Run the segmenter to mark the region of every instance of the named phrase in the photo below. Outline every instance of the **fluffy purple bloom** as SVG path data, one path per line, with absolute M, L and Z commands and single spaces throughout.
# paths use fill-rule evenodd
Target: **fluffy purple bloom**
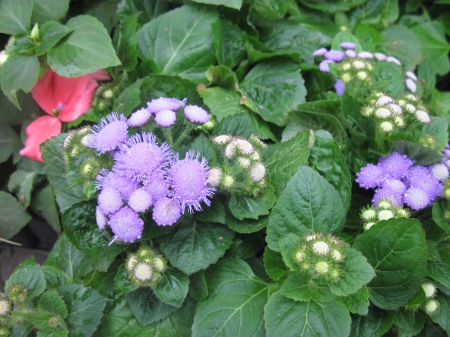
M 123 201 L 121 195 L 119 191 L 113 187 L 104 187 L 98 197 L 98 204 L 102 213 L 109 214 L 117 212 L 123 205 Z
M 356 44 L 352 42 L 343 42 L 339 44 L 340 47 L 344 49 L 354 49 L 356 48 Z
M 160 173 L 156 173 L 151 176 L 146 180 L 142 183 L 144 184 L 143 189 L 146 190 L 151 196 L 154 203 L 158 200 L 167 196 L 169 191 L 169 183 L 165 177 Z
M 320 48 L 313 52 L 312 56 L 315 57 L 319 56 L 323 56 L 324 54 L 328 52 L 329 51 L 325 48 Z
M 162 127 L 169 127 L 175 124 L 176 120 L 176 114 L 174 111 L 170 110 L 162 110 L 158 112 L 157 111 L 155 118 L 155 120 L 156 124 Z
M 377 52 L 373 54 L 378 61 L 385 61 L 387 56 L 386 55 L 382 53 Z
M 184 113 L 186 117 L 189 121 L 193 123 L 204 124 L 208 122 L 210 118 L 210 116 L 207 111 L 195 105 L 189 105 L 184 108 Z
M 419 210 L 424 208 L 429 205 L 432 200 L 428 194 L 427 192 L 426 192 L 422 189 L 418 187 L 411 187 L 405 192 L 404 197 L 404 201 L 411 209 L 415 210 Z
M 426 192 L 429 197 L 433 199 L 440 194 L 443 188 L 438 179 L 434 177 L 431 173 L 429 168 L 424 167 L 420 166 L 414 166 L 409 170 L 405 180 L 409 185 L 411 187 L 415 187 L 419 188 L 425 192 Z
M 186 99 L 182 101 L 179 100 L 175 98 L 167 98 L 161 97 L 157 99 L 153 99 L 151 102 L 147 103 L 147 108 L 150 113 L 154 113 L 158 112 L 162 110 L 169 110 L 176 111 L 182 107 L 183 107 L 186 101 Z
M 151 117 L 152 114 L 145 108 L 143 108 L 133 113 L 129 118 L 127 122 L 130 127 L 138 127 L 143 125 L 148 122 L 148 121 Z
M 144 225 L 143 220 L 139 218 L 138 214 L 128 207 L 126 205 L 117 212 L 110 217 L 109 224 L 114 234 L 114 239 L 109 243 L 111 244 L 118 239 L 122 240 L 126 242 L 133 242 L 141 237 Z
M 93 126 L 92 130 L 95 137 L 95 142 L 92 147 L 101 153 L 109 152 L 117 148 L 121 143 L 127 139 L 128 135 L 128 126 L 126 117 L 122 114 L 112 113 L 101 120 L 99 124 Z
M 386 188 L 381 188 L 376 190 L 374 196 L 372 200 L 373 205 L 378 206 L 378 201 L 383 200 L 389 201 L 392 203 L 393 207 L 398 207 L 403 206 L 403 199 L 402 194 L 397 193 L 390 189 Z
M 379 161 L 378 166 L 383 169 L 386 174 L 395 179 L 401 179 L 408 173 L 408 169 L 415 163 L 406 156 L 398 152 L 394 152 L 389 155 L 384 157 L 380 157 Z
M 344 94 L 346 86 L 345 85 L 341 80 L 337 79 L 336 80 L 334 87 L 336 91 L 336 93 L 340 96 L 342 96 Z
M 345 53 L 341 51 L 337 50 L 331 50 L 324 54 L 324 55 L 326 59 L 331 60 L 337 62 L 342 61 L 345 57 Z
M 403 194 L 406 190 L 406 186 L 401 180 L 393 179 L 388 179 L 383 182 L 382 187 L 384 189 L 392 190 L 394 192 L 400 195 L 404 195 Z
M 144 213 L 152 204 L 152 198 L 150 194 L 145 190 L 141 188 L 134 191 L 131 195 L 128 203 L 131 208 L 136 212 Z
M 330 71 L 329 65 L 327 64 L 332 63 L 334 63 L 334 61 L 330 60 L 324 60 L 319 64 L 319 68 L 322 72 L 326 72 L 329 73 Z
M 122 146 L 122 150 L 114 157 L 115 161 L 113 169 L 120 174 L 128 177 L 136 181 L 144 181 L 156 171 L 161 170 L 167 166 L 169 157 L 171 153 L 170 147 L 166 144 L 160 146 L 156 143 L 155 136 L 150 133 L 138 133 L 129 138 L 129 140 Z
M 349 50 L 351 49 L 345 51 L 345 55 L 350 58 L 354 58 L 358 55 L 357 54 L 354 50 Z
M 106 217 L 98 206 L 96 208 L 96 222 L 98 226 L 99 229 L 103 230 L 105 227 L 107 223 L 107 219 Z
M 378 187 L 382 184 L 385 178 L 385 171 L 378 166 L 372 164 L 368 164 L 368 165 L 362 168 L 357 174 L 356 182 L 358 182 L 360 186 L 366 189 Z
M 358 53 L 358 57 L 365 59 L 371 59 L 375 56 L 371 53 L 366 51 L 363 51 Z
M 131 179 L 127 177 L 114 172 L 110 172 L 105 169 L 101 169 L 98 176 L 96 178 L 96 189 L 100 190 L 105 187 L 113 187 L 117 189 L 121 194 L 123 200 L 128 201 L 129 198 L 133 191 L 139 188 L 139 185 Z
M 435 177 L 437 180 L 442 181 L 448 178 L 449 176 L 449 171 L 446 165 L 442 163 L 438 163 L 440 164 L 436 164 L 430 167 L 430 171 L 433 177 Z
M 215 189 L 207 186 L 208 178 L 208 173 L 209 167 L 206 159 L 202 157 L 201 163 L 198 161 L 200 154 L 190 150 L 186 155 L 185 159 L 172 162 L 169 174 L 171 182 L 171 196 L 181 204 L 182 212 L 183 212 L 186 205 L 192 214 L 193 210 L 201 211 L 200 202 L 205 202 L 205 204 L 209 206 L 210 202 L 207 198 L 213 196 Z
M 165 197 L 158 200 L 155 204 L 153 210 L 153 219 L 157 224 L 159 226 L 170 226 L 174 224 L 181 216 L 181 208 L 179 204 L 175 199 L 172 199 Z

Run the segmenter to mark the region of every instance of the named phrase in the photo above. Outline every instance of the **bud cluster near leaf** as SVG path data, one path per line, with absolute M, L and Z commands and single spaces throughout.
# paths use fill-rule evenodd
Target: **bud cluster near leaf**
M 141 246 L 136 253 L 133 253 L 129 255 L 125 263 L 125 267 L 128 273 L 129 280 L 136 286 L 153 287 L 161 280 L 162 275 L 167 267 L 167 263 L 162 255 L 158 255 L 151 249 L 145 246 Z

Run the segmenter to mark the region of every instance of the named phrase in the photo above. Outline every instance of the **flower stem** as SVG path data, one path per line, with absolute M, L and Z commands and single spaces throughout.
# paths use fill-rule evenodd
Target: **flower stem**
M 171 128 L 163 128 L 163 132 L 167 142 L 170 146 L 173 146 L 173 140 L 171 130 Z
M 186 127 L 182 134 L 180 136 L 177 140 L 173 145 L 173 147 L 175 147 L 179 145 L 186 137 L 192 129 L 193 127 L 191 123 L 189 123 Z

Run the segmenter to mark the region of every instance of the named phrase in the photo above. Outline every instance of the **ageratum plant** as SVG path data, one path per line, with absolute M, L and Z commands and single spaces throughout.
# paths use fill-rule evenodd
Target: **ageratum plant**
M 59 235 L 43 266 L 30 256 L 8 277 L 0 293 L 0 336 L 192 336 L 196 337 L 393 336 L 444 336 L 450 334 L 450 147 L 448 139 L 449 8 L 444 2 L 253 0 L 134 1 L 0 0 L 0 31 L 5 47 L 1 54 L 0 157 L 4 189 L 0 193 L 0 240 L 12 246 L 32 216 L 45 220 Z

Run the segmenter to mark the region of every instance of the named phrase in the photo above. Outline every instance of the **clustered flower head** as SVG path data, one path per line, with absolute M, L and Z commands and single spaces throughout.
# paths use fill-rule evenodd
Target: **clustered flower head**
M 220 167 L 214 167 L 209 171 L 208 180 L 209 185 L 226 190 L 230 192 L 239 191 L 244 194 L 256 197 L 262 191 L 267 187 L 266 176 L 266 168 L 262 162 L 262 157 L 261 152 L 268 146 L 253 134 L 248 140 L 241 137 L 235 137 L 228 135 L 220 135 L 213 137 L 213 141 L 220 149 L 224 155 L 224 164 Z
M 341 266 L 345 259 L 345 243 L 330 234 L 326 236 L 321 233 L 313 233 L 311 234 L 305 234 L 301 239 L 301 241 L 292 252 L 291 255 L 292 260 L 299 266 L 299 271 L 305 274 L 321 280 L 332 282 L 337 282 L 342 278 L 343 274 Z
M 138 286 L 153 287 L 160 281 L 163 274 L 167 267 L 167 263 L 164 257 L 155 253 L 153 250 L 145 246 L 141 246 L 136 253 L 130 254 L 126 260 L 125 265 L 130 280 L 133 285 Z
M 357 174 L 356 182 L 363 188 L 368 189 L 376 188 L 372 203 L 377 208 L 388 211 L 383 213 L 382 219 L 380 218 L 378 213 L 378 220 L 387 220 L 389 218 L 401 216 L 405 212 L 401 207 L 406 206 L 414 210 L 419 210 L 424 208 L 431 204 L 437 196 L 441 195 L 444 187 L 438 177 L 447 179 L 448 175 L 434 175 L 432 171 L 437 171 L 441 172 L 441 167 L 436 168 L 436 165 L 428 167 L 418 165 L 414 165 L 414 161 L 399 152 L 394 152 L 389 155 L 384 157 L 380 157 L 377 165 L 369 164 L 361 169 Z M 362 211 L 362 219 L 368 223 L 376 222 L 371 220 L 377 218 L 377 216 L 363 215 L 366 213 L 371 215 L 370 208 Z M 387 216 L 388 212 L 392 212 L 392 216 Z M 401 213 L 397 213 L 400 209 Z
M 357 45 L 352 42 L 343 42 L 339 44 L 340 50 L 329 50 L 325 48 L 321 48 L 313 52 L 312 56 L 320 59 L 319 68 L 322 72 L 331 73 L 330 64 L 338 64 L 337 70 L 338 74 L 338 78 L 336 78 L 335 88 L 338 95 L 342 96 L 346 88 L 346 84 L 353 83 L 359 86 L 370 86 L 372 81 L 372 71 L 374 70 L 375 60 L 379 62 L 392 62 L 399 66 L 403 65 L 397 58 L 377 52 L 374 53 L 366 51 L 355 52 Z M 417 76 L 412 72 L 407 70 L 405 82 L 406 87 L 413 93 L 417 90 L 416 86 Z

